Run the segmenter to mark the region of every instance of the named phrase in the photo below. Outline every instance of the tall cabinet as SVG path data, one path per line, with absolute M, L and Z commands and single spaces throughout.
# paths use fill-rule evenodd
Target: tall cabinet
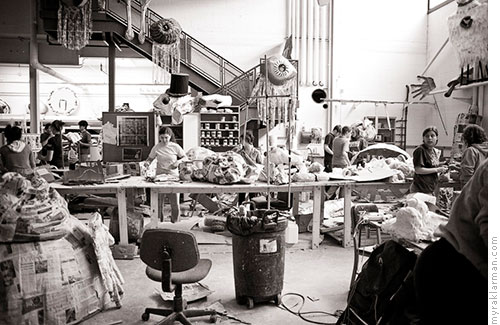
M 239 112 L 239 106 L 227 106 L 200 112 L 200 146 L 210 149 L 216 152 L 222 152 L 230 150 L 239 144 L 240 129 Z

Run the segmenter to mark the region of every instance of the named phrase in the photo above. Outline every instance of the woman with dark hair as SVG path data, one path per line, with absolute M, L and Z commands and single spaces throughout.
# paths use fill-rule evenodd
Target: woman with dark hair
M 464 129 L 463 136 L 463 141 L 466 147 L 465 151 L 463 153 L 460 168 L 460 179 L 462 186 L 466 184 L 482 162 L 488 158 L 488 146 L 487 137 L 483 128 L 477 125 L 469 125 Z
M 159 131 L 159 138 L 160 142 L 153 147 L 145 163 L 146 168 L 156 158 L 157 160 L 156 175 L 164 174 L 176 176 L 179 176 L 178 166 L 182 159 L 186 156 L 184 150 L 176 143 L 174 134 L 171 128 L 166 126 L 162 126 Z M 179 221 L 180 214 L 179 205 L 179 199 L 180 197 L 178 193 L 173 193 L 171 194 L 166 194 L 170 202 L 171 208 L 172 209 L 171 222 L 175 222 Z M 164 195 L 160 194 L 159 197 L 159 212 L 160 220 L 163 221 L 163 207 Z
M 430 126 L 424 130 L 422 134 L 423 138 L 423 144 L 416 148 L 413 154 L 413 162 L 415 170 L 414 178 L 410 188 L 410 192 L 419 192 L 429 194 L 433 194 L 438 184 L 438 174 L 446 172 L 447 168 L 440 165 L 439 159 L 442 151 L 434 147 L 438 144 L 438 135 L 439 133 L 436 127 Z
M 35 157 L 29 144 L 27 144 L 21 140 L 22 134 L 22 130 L 17 126 L 8 125 L 4 131 L 7 142 L 8 143 L 0 148 L 0 168 L 2 172 L 17 172 L 24 176 L 27 176 L 33 173 L 33 169 L 35 166 Z

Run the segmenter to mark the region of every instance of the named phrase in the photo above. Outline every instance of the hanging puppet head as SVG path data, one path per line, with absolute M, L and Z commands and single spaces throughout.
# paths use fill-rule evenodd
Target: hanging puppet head
M 456 0 L 458 6 L 456 13 L 448 17 L 449 38 L 458 55 L 461 71 L 467 71 L 470 67 L 478 70 L 479 79 L 487 79 L 488 49 L 488 7 L 487 2 L 482 3 L 476 0 Z
M 179 45 L 182 32 L 180 24 L 174 18 L 164 18 L 166 19 L 161 19 L 150 26 L 150 34 L 153 40 L 153 63 L 155 63 L 155 77 L 154 75 L 155 82 L 164 83 L 166 78 L 166 72 L 178 73 L 180 69 L 180 54 Z

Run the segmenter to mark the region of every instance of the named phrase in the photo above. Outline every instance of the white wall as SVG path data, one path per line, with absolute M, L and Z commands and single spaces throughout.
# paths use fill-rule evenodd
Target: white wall
M 273 54 L 282 46 L 286 37 L 286 0 L 203 0 L 171 0 L 167 1 L 152 1 L 150 8 L 165 18 L 174 18 L 179 22 L 183 30 L 190 35 L 245 71 L 259 64 L 259 58 Z
M 416 82 L 416 77 L 424 68 L 426 61 L 426 48 L 427 0 L 401 1 L 396 0 L 374 1 L 352 0 L 350 1 L 335 1 L 333 70 L 335 78 L 333 89 L 335 98 L 344 99 L 353 99 L 400 101 L 405 99 L 406 92 L 405 85 Z M 365 116 L 386 116 L 386 110 L 383 105 L 361 104 L 353 108 L 353 104 L 334 103 L 333 124 L 349 125 Z M 426 105 L 410 106 L 410 126 L 408 143 L 415 142 L 413 130 L 420 132 L 425 125 L 424 118 L 433 110 Z M 387 105 L 387 115 L 398 118 L 402 117 L 402 105 Z

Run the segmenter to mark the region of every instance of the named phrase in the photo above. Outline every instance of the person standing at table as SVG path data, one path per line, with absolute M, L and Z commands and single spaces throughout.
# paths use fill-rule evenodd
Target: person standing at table
M 79 157 L 80 162 L 82 162 L 89 161 L 90 157 L 91 138 L 91 134 L 87 131 L 88 126 L 88 122 L 85 120 L 81 120 L 78 124 L 79 126 L 81 139 L 82 140 L 78 141 Z
M 334 140 L 333 145 L 333 157 L 332 168 L 344 168 L 350 165 L 350 162 L 348 154 L 349 150 L 349 143 L 351 136 L 352 132 L 350 126 L 344 126 L 341 131 L 341 135 Z
M 155 158 L 157 159 L 156 175 L 165 174 L 175 176 L 179 176 L 178 167 L 182 159 L 186 156 L 184 151 L 181 146 L 176 143 L 175 136 L 171 128 L 166 126 L 162 126 L 159 131 L 159 138 L 160 142 L 154 146 L 145 162 L 146 169 Z M 166 194 L 170 202 L 171 208 L 171 222 L 175 222 L 179 221 L 180 213 L 179 205 L 180 195 L 177 193 Z M 163 210 L 164 194 L 159 194 L 159 209 L 158 214 L 162 222 L 163 220 Z
M 48 161 L 50 165 L 54 166 L 60 169 L 64 167 L 63 157 L 62 134 L 64 126 L 64 122 L 60 120 L 56 120 L 52 122 L 52 123 L 50 128 L 53 136 L 49 138 L 46 146 L 47 148 L 47 152 L 46 156 L 40 158 L 43 160 Z
M 460 180 L 463 187 L 466 184 L 484 160 L 485 161 L 488 157 L 488 145 L 486 133 L 483 128 L 477 125 L 469 125 L 464 129 L 463 136 L 463 141 L 466 146 L 465 150 L 463 153 L 460 168 Z
M 340 135 L 342 130 L 342 129 L 341 125 L 337 125 L 325 136 L 324 143 L 324 162 L 325 172 L 332 172 L 333 154 L 333 145 L 334 139 Z
M 21 140 L 22 134 L 22 130 L 20 127 L 16 126 L 7 125 L 4 132 L 7 142 L 8 143 L 0 148 L 0 168 L 1 172 L 16 172 L 24 176 L 27 176 L 32 174 L 35 167 L 35 159 L 30 145 Z
M 446 167 L 440 165 L 439 159 L 442 151 L 434 147 L 438 144 L 438 131 L 436 127 L 431 126 L 423 130 L 422 134 L 423 138 L 423 144 L 416 148 L 413 154 L 413 162 L 415 170 L 415 173 L 413 181 L 410 187 L 410 193 L 419 192 L 434 195 L 434 192 L 438 185 L 438 175 L 447 171 Z
M 47 152 L 48 146 L 47 147 L 48 142 L 53 136 L 51 128 L 51 123 L 47 123 L 44 127 L 44 132 L 40 135 L 40 139 L 42 148 L 38 154 L 38 160 L 39 158 L 41 164 L 45 164 L 48 162 L 44 160 L 47 156 Z

